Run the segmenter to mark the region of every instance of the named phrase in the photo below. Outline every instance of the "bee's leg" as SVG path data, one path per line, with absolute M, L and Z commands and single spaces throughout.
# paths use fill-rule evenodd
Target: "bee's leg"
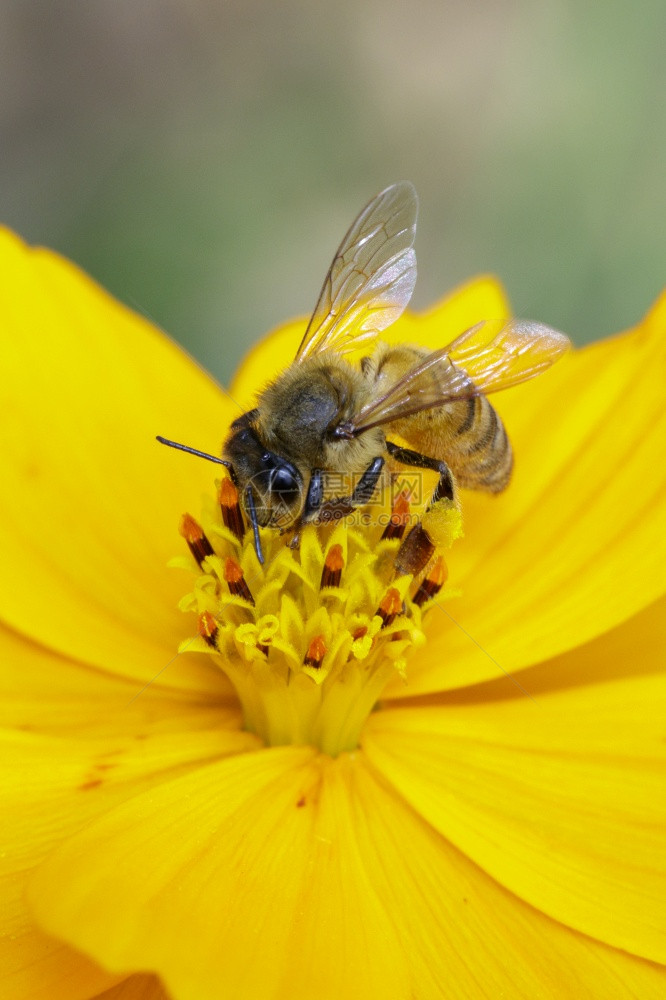
M 369 465 L 362 475 L 357 485 L 349 496 L 332 499 L 321 504 L 317 518 L 317 522 L 328 522 L 340 519 L 346 516 L 359 506 L 363 506 L 370 502 L 384 465 L 384 457 L 378 456 Z
M 389 453 L 396 461 L 409 466 L 428 469 L 438 472 L 440 477 L 427 509 L 431 508 L 436 502 L 445 498 L 452 500 L 454 496 L 454 490 L 452 474 L 447 464 L 443 461 L 431 458 L 413 450 L 401 447 L 386 440 L 386 448 Z
M 384 458 L 378 455 L 369 465 L 361 477 L 357 485 L 348 499 L 353 509 L 359 506 L 369 503 L 372 498 L 384 465 Z
M 293 549 L 298 549 L 300 545 L 300 537 L 302 525 L 314 519 L 322 506 L 324 491 L 323 470 L 319 469 L 313 469 L 302 514 L 293 527 L 294 527 L 294 534 L 289 543 L 289 547 Z
M 323 469 L 313 469 L 301 518 L 301 523 L 306 523 L 314 518 L 321 507 L 323 501 L 324 491 Z
M 440 478 L 426 509 L 430 510 L 434 504 L 443 499 L 453 500 L 454 496 L 453 478 L 450 469 L 446 463 L 387 441 L 386 446 L 388 452 L 397 462 L 414 467 L 429 469 L 438 472 Z M 435 551 L 435 545 L 426 529 L 419 523 L 414 526 L 401 544 L 396 557 L 395 566 L 398 573 L 416 575 L 422 571 Z

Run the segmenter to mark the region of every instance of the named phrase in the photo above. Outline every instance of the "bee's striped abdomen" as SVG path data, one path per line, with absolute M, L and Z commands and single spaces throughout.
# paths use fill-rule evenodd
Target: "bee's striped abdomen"
M 512 450 L 500 417 L 484 395 L 480 394 L 465 398 L 445 398 L 451 367 L 432 365 L 421 378 L 420 386 L 435 399 L 441 389 L 442 406 L 435 405 L 389 423 L 386 430 L 399 434 L 424 455 L 446 462 L 461 487 L 499 493 L 508 485 L 512 467 Z M 409 345 L 397 347 L 382 345 L 375 354 L 366 360 L 363 368 L 365 376 L 379 396 L 413 367 L 429 355 L 426 349 Z
M 512 467 L 512 450 L 501 419 L 486 397 L 479 395 L 457 404 L 459 415 L 450 444 L 450 451 L 446 458 L 459 484 L 463 487 L 498 492 L 505 488 L 509 480 Z

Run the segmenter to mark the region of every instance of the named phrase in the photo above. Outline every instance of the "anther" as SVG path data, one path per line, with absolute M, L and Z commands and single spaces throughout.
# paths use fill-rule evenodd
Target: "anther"
M 185 513 L 181 518 L 179 529 L 181 535 L 186 541 L 195 559 L 200 567 L 206 557 L 213 554 L 213 549 L 203 530 L 198 523 L 189 513 Z
M 353 632 L 352 637 L 354 641 L 358 640 L 362 638 L 367 634 L 368 630 L 368 626 L 362 625 L 364 626 L 360 626 Z
M 311 641 L 304 659 L 304 666 L 319 668 L 323 660 L 326 650 L 324 639 L 323 635 L 317 635 Z
M 444 559 L 440 556 L 430 569 L 417 590 L 413 598 L 413 603 L 421 607 L 428 600 L 434 598 L 441 589 L 448 576 L 448 570 Z
M 228 530 L 232 532 L 241 542 L 244 535 L 244 524 L 241 510 L 239 500 L 238 490 L 230 478 L 226 477 L 222 479 L 218 492 L 218 500 L 220 504 L 223 521 Z
M 218 625 L 216 620 L 212 613 L 205 611 L 199 615 L 198 624 L 198 632 L 212 648 L 217 649 L 217 639 L 219 631 Z
M 327 587 L 339 587 L 341 579 L 342 570 L 344 566 L 343 552 L 341 544 L 334 544 L 328 551 L 326 556 L 324 565 L 321 576 L 320 589 Z
M 376 613 L 382 620 L 382 629 L 391 625 L 395 619 L 403 610 L 403 602 L 399 592 L 396 588 L 389 588 L 381 601 Z
M 410 506 L 407 493 L 406 491 L 402 491 L 397 497 L 393 506 L 389 522 L 382 535 L 382 539 L 402 539 L 409 517 Z
M 400 546 L 394 563 L 396 572 L 400 575 L 407 574 L 417 575 L 426 565 L 434 553 L 435 545 L 428 533 L 421 524 L 416 524 L 411 530 Z
M 244 578 L 244 573 L 242 568 L 237 561 L 230 557 L 226 559 L 224 570 L 224 578 L 228 586 L 230 592 L 234 595 L 241 597 L 253 605 L 255 602 L 248 586 Z

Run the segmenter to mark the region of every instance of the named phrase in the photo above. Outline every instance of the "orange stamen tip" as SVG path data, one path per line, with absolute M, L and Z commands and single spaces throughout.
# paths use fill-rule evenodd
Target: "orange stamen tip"
M 217 622 L 213 614 L 208 611 L 204 611 L 199 615 L 198 624 L 199 634 L 205 638 L 213 638 L 218 630 Z
M 406 524 L 409 516 L 410 506 L 407 492 L 404 491 L 399 494 L 394 503 L 391 518 L 394 523 Z
M 203 530 L 196 520 L 189 513 L 185 513 L 181 518 L 179 529 L 181 536 L 186 540 L 192 554 L 201 568 L 204 561 L 209 556 L 213 554 L 213 549 Z
M 344 565 L 343 550 L 341 544 L 333 544 L 327 552 L 320 582 L 320 589 L 330 587 L 339 587 L 341 579 L 342 571 Z
M 226 559 L 224 570 L 224 580 L 229 584 L 238 584 L 243 579 L 244 575 L 243 569 L 235 559 L 230 557 Z
M 382 600 L 379 606 L 379 612 L 385 617 L 389 617 L 397 615 L 402 609 L 402 599 L 399 592 L 396 588 L 389 588 Z
M 218 490 L 218 498 L 225 527 L 241 542 L 244 535 L 244 524 L 239 502 L 238 490 L 230 478 L 226 477 L 221 480 Z
M 224 578 L 231 593 L 242 598 L 250 603 L 254 605 L 254 600 L 250 590 L 244 578 L 244 572 L 240 564 L 231 557 L 227 557 L 224 568 Z
M 219 632 L 218 624 L 213 614 L 207 611 L 203 611 L 199 616 L 198 621 L 198 633 L 212 649 L 217 649 L 217 639 Z
M 448 569 L 444 558 L 440 556 L 435 561 L 429 570 L 416 591 L 413 598 L 414 604 L 421 606 L 428 601 L 434 599 L 448 578 Z
M 341 544 L 334 544 L 328 551 L 325 561 L 326 568 L 332 572 L 342 570 L 344 566 L 343 552 Z
M 368 630 L 367 626 L 361 626 L 356 629 L 352 635 L 353 640 L 358 640 L 362 638 L 367 634 Z
M 317 667 L 320 666 L 326 652 L 326 647 L 323 635 L 316 635 L 310 643 L 304 662 L 305 665 Z
M 238 503 L 238 492 L 235 485 L 230 478 L 225 477 L 221 481 L 218 492 L 218 500 L 221 505 L 228 508 L 234 508 Z
M 195 544 L 203 539 L 204 535 L 203 530 L 196 520 L 188 512 L 182 515 L 179 526 L 179 532 L 184 539 L 190 544 Z
M 403 490 L 395 499 L 389 521 L 382 535 L 382 539 L 401 539 L 409 520 L 410 506 L 408 491 Z
M 443 557 L 439 556 L 427 574 L 427 580 L 439 588 L 441 588 L 448 578 L 448 568 Z

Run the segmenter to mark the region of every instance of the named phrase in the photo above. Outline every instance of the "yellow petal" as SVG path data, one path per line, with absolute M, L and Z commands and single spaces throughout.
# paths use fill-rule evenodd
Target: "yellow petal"
M 572 353 L 542 378 L 492 398 L 508 427 L 517 458 L 513 485 L 500 497 L 465 494 L 466 539 L 450 553 L 451 583 L 462 588 L 462 598 L 430 613 L 431 640 L 427 658 L 408 672 L 409 690 L 414 694 L 472 683 L 528 666 L 585 642 L 634 614 L 664 592 L 662 565 L 666 552 L 666 472 L 661 457 L 666 449 L 666 416 L 662 404 L 666 317 L 666 296 L 635 332 Z M 449 339 L 449 330 L 467 326 L 488 314 L 505 315 L 509 309 L 500 287 L 490 280 L 478 279 L 423 316 L 407 315 L 388 330 L 390 338 L 437 344 Z M 305 321 L 294 321 L 272 335 L 244 363 L 232 388 L 245 405 L 252 405 L 253 394 L 291 358 L 301 338 Z M 404 686 L 397 680 L 390 691 L 395 698 L 404 696 Z
M 663 918 L 666 893 L 666 798 L 664 794 L 666 677 L 661 673 L 550 691 L 542 690 L 532 699 L 517 696 L 473 703 L 460 698 L 446 704 L 388 709 L 370 717 L 362 745 L 370 760 L 405 799 L 443 835 L 510 891 L 562 923 L 607 943 L 649 959 L 666 962 L 666 937 Z
M 471 1000 L 503 995 L 519 998 L 658 997 L 666 982 L 662 971 L 572 932 L 514 898 L 452 847 L 368 771 L 359 753 L 334 760 L 313 757 L 307 748 L 265 751 L 221 763 L 127 803 L 87 829 L 46 863 L 31 890 L 35 908 L 52 930 L 92 952 L 112 968 L 152 967 L 161 974 L 174 1000 L 300 1000 L 375 997 Z
M 166 992 L 155 976 L 148 975 L 136 975 L 124 980 L 116 986 L 90 1000 L 170 1000 Z
M 436 349 L 444 346 L 460 334 L 483 320 L 508 318 L 512 313 L 505 290 L 496 277 L 489 275 L 472 278 L 445 295 L 436 303 L 421 313 L 407 314 L 411 325 L 402 331 L 397 323 L 392 326 L 381 337 L 391 343 L 412 342 Z
M 485 1000 L 489 997 L 533 998 L 612 998 L 658 997 L 666 985 L 666 971 L 620 953 L 568 930 L 508 893 L 430 827 L 366 767 L 359 766 L 346 776 L 352 798 L 349 831 L 364 862 L 369 882 L 385 910 L 391 915 L 401 947 L 409 957 L 412 981 L 410 993 L 395 991 L 391 996 L 434 998 L 442 996 L 456 1000 Z
M 541 693 L 581 686 L 589 686 L 603 681 L 664 673 L 664 651 L 666 647 L 666 597 L 663 597 L 627 621 L 590 642 L 521 672 L 515 677 L 502 675 L 496 679 L 449 692 L 424 696 L 418 700 L 418 704 L 488 703 L 498 699 L 531 697 L 537 699 Z M 412 698 L 406 698 L 405 703 L 412 703 Z
M 293 360 L 307 324 L 307 318 L 300 317 L 283 324 L 270 333 L 249 351 L 235 374 L 230 387 L 230 393 L 246 411 L 255 405 L 257 393 L 263 389 L 266 384 L 287 367 Z
M 313 751 L 306 748 L 282 748 L 245 755 L 200 769 L 188 781 L 176 780 L 115 810 L 84 835 L 86 856 L 77 872 L 70 867 L 76 838 L 64 845 L 38 874 L 31 896 L 37 915 L 60 936 L 77 939 L 79 948 L 100 954 L 105 965 L 121 971 L 148 967 L 159 972 L 173 996 L 219 1000 L 222 988 L 229 997 L 261 997 L 283 979 L 288 982 L 292 928 L 299 917 L 299 894 L 307 876 L 308 854 L 313 835 L 312 809 L 298 806 L 303 796 L 308 796 L 319 778 Z M 61 878 L 65 869 L 67 892 L 63 894 Z
M 37 911 L 55 933 L 77 941 L 77 946 L 100 955 L 104 964 L 119 969 L 150 967 L 159 971 L 174 997 L 201 1000 L 242 997 L 282 1000 L 337 1000 L 344 996 L 408 996 L 409 978 L 406 959 L 393 928 L 393 921 L 371 888 L 355 838 L 346 789 L 336 764 L 305 749 L 289 748 L 249 755 L 206 768 L 191 779 L 134 800 L 90 828 L 84 843 L 66 845 L 38 875 L 32 894 Z M 73 849 L 84 864 L 70 870 Z M 66 867 L 68 890 L 64 899 L 61 878 Z
M 428 624 L 431 638 L 419 666 L 409 671 L 409 689 L 413 694 L 465 685 L 515 671 L 569 650 L 616 626 L 659 597 L 666 590 L 666 410 L 662 402 L 666 356 L 666 295 L 636 331 L 571 353 L 540 378 L 494 398 L 514 443 L 516 466 L 513 484 L 499 497 L 464 494 L 465 539 L 449 553 L 450 581 L 462 589 L 462 597 L 432 610 Z M 402 697 L 406 690 L 394 684 L 393 695 Z
M 469 280 L 423 313 L 406 312 L 399 320 L 382 333 L 382 340 L 391 343 L 413 343 L 434 348 L 441 347 L 481 320 L 501 318 L 509 315 L 510 309 L 503 288 L 494 277 L 484 276 Z M 308 318 L 302 317 L 284 324 L 268 335 L 247 355 L 236 374 L 230 389 L 231 396 L 247 410 L 254 405 L 256 394 L 292 362 L 307 326 Z
M 80 953 L 48 936 L 38 929 L 15 919 L 11 913 L 9 919 L 4 919 L 0 941 L 0 988 L 2 995 L 10 1000 L 86 1000 L 105 991 L 102 995 L 106 1000 L 106 988 L 117 980 L 117 976 L 108 973 Z M 4 899 L 6 893 L 3 878 L 0 884 Z
M 198 729 L 239 729 L 240 714 L 236 697 L 220 670 L 219 690 L 206 693 L 167 691 L 157 683 L 144 688 L 139 683 L 72 662 L 0 626 L 0 726 L 56 735 L 97 737 L 146 732 L 146 728 L 180 732 Z
M 0 779 L 0 799 L 3 805 L 0 817 L 0 994 L 18 1000 L 84 1000 L 107 987 L 115 980 L 77 953 L 63 947 L 35 928 L 25 904 L 25 883 L 34 868 L 55 845 L 93 818 L 106 812 L 110 807 L 141 790 L 154 786 L 168 775 L 181 774 L 195 764 L 257 745 L 256 739 L 247 733 L 219 728 L 197 731 L 186 713 L 177 732 L 174 719 L 147 712 L 140 729 L 123 728 L 123 712 L 110 701 L 106 710 L 114 718 L 116 733 L 104 739 L 67 739 L 0 731 L 0 748 L 4 767 Z M 57 713 L 57 704 L 52 703 L 52 712 Z
M 236 407 L 179 349 L 143 319 L 121 306 L 69 263 L 47 251 L 28 249 L 7 231 L 0 231 L 0 311 L 2 315 L 3 359 L 0 471 L 3 485 L 0 513 L 0 598 L 4 620 L 19 631 L 72 658 L 147 681 L 166 665 L 185 633 L 183 618 L 175 609 L 184 587 L 183 574 L 164 568 L 182 541 L 177 534 L 178 519 L 214 481 L 214 467 L 163 447 L 154 440 L 159 433 L 216 453 Z M 211 672 L 201 663 L 178 661 L 161 678 L 169 686 L 207 689 Z

